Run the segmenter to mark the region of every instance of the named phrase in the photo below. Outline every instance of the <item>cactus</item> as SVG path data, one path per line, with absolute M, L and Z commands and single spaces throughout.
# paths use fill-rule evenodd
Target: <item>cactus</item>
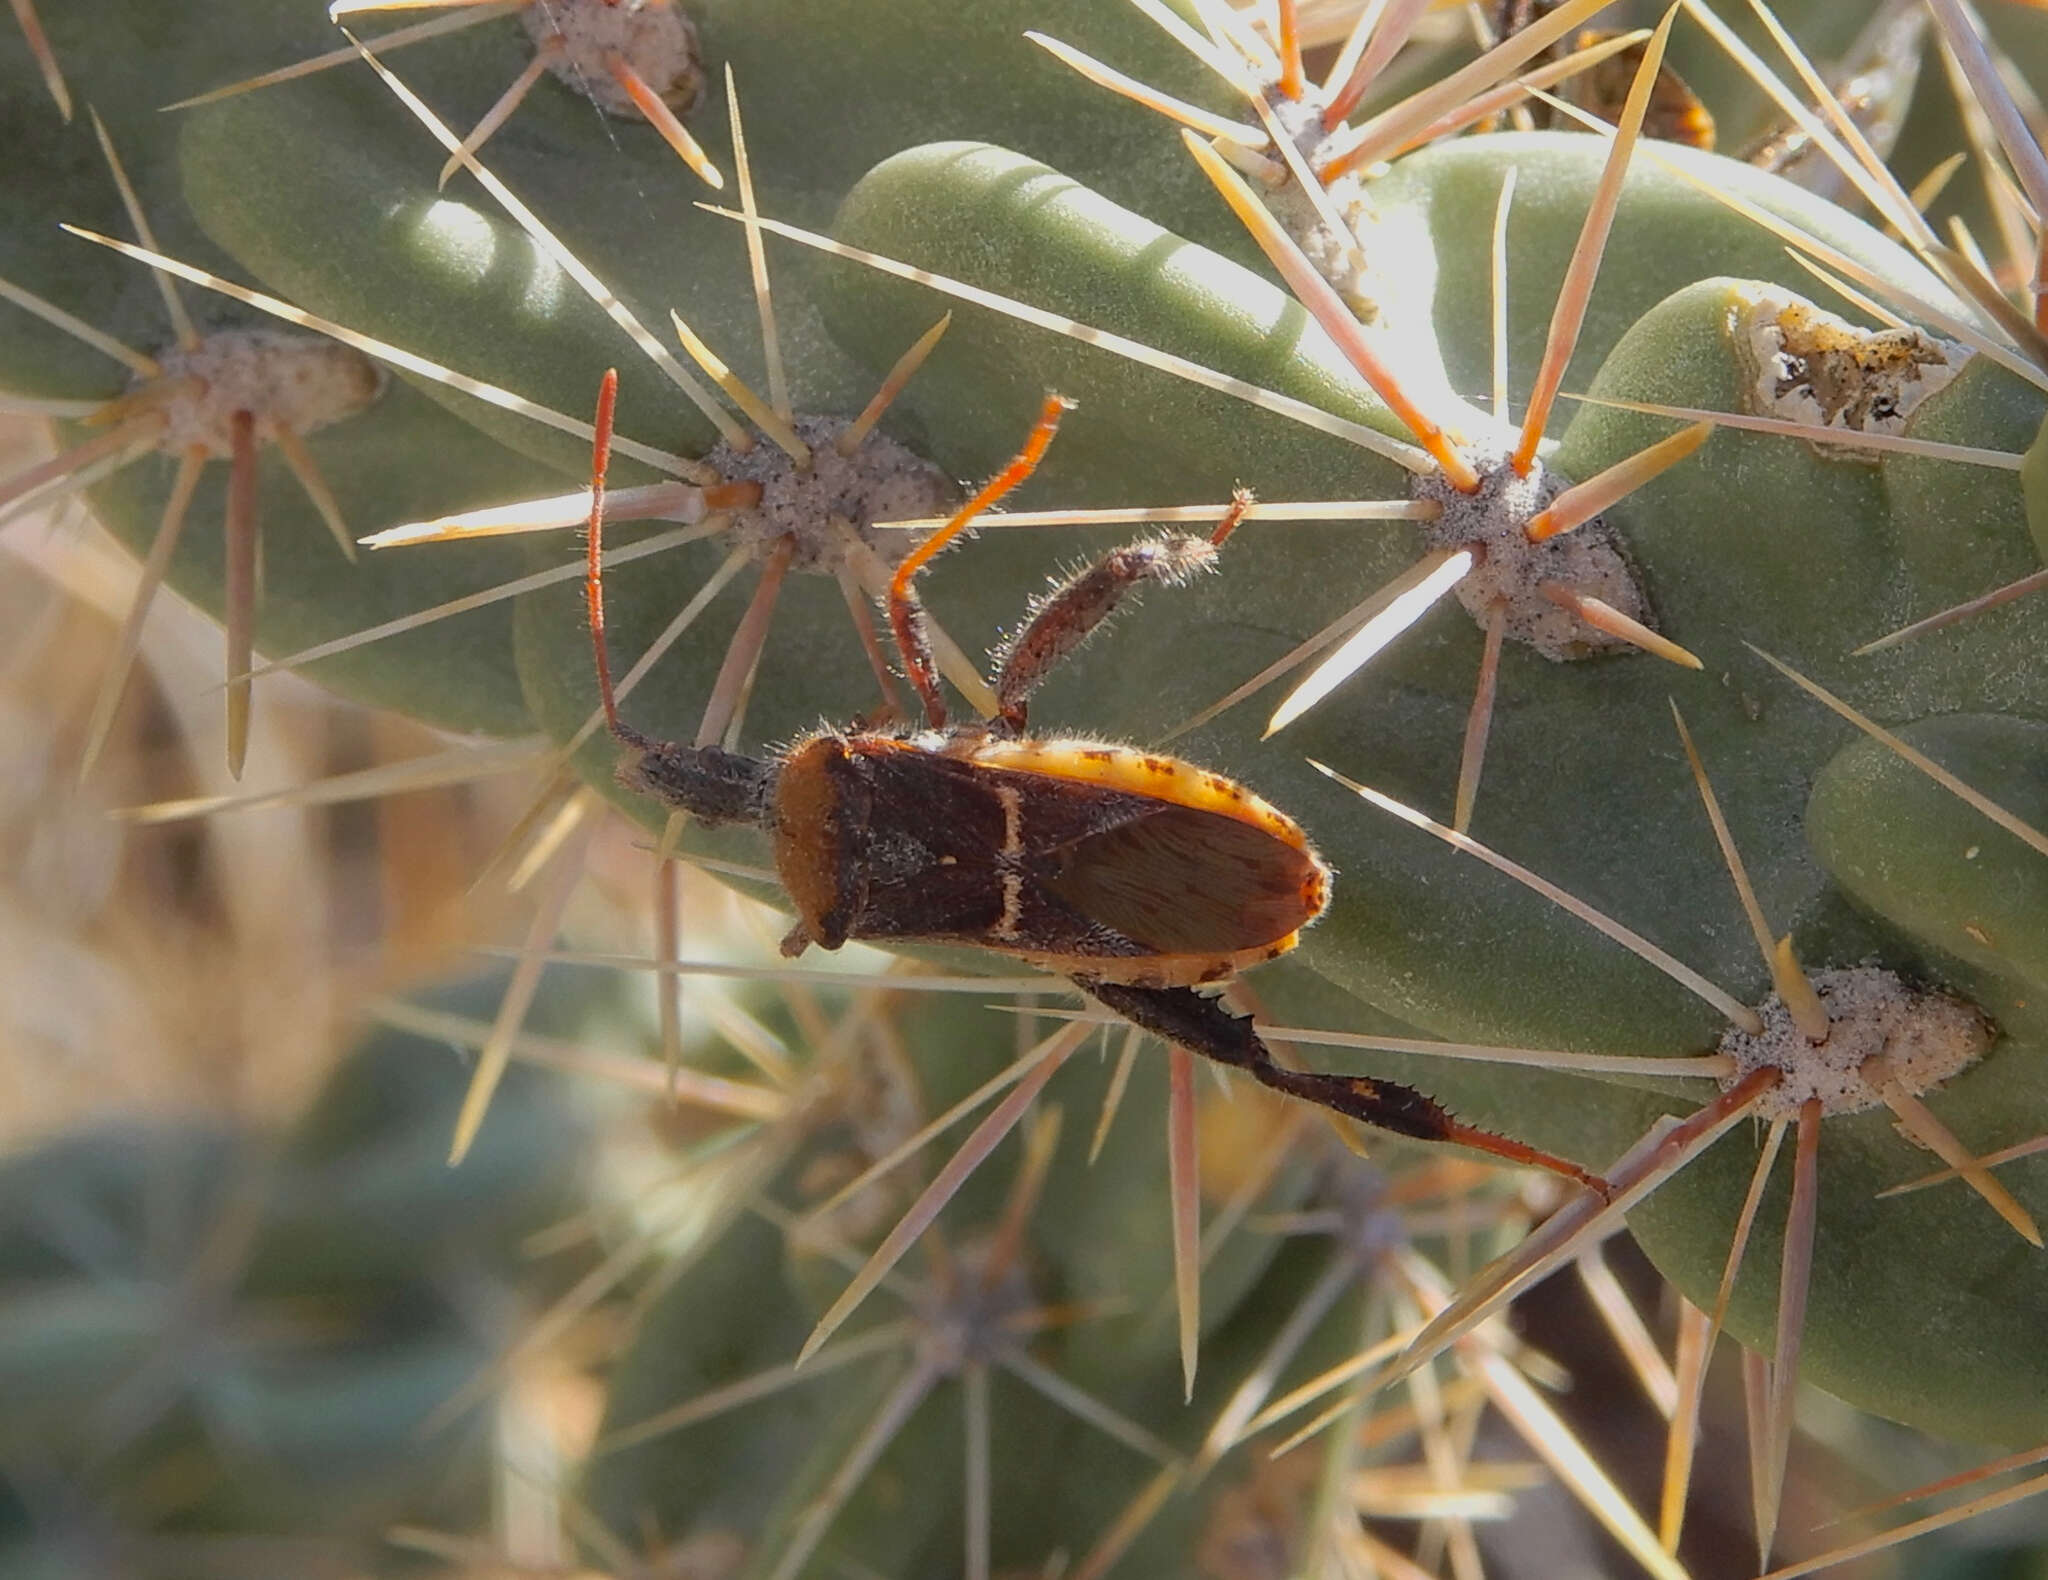
M 442 1167 L 446 1128 L 464 1085 L 460 1065 L 428 1040 L 383 1031 L 354 1051 L 290 1134 L 280 1137 L 188 1120 L 109 1124 L 62 1136 L 7 1162 L 0 1284 L 8 1394 L 8 1511 L 0 1544 L 9 1573 L 151 1566 L 182 1546 L 204 1568 L 268 1541 L 326 1564 L 373 1559 L 391 1520 L 470 1528 L 485 1510 L 491 1457 L 476 1432 L 421 1431 L 435 1409 L 490 1361 L 501 1338 L 474 1318 L 533 1277 L 517 1241 L 573 1204 L 574 1164 L 588 1116 L 563 1078 L 524 1071 L 502 1093 L 504 1123 L 469 1177 Z
M 1972 1158 L 2048 1133 L 2039 949 L 2048 631 L 2039 599 L 2044 355 L 2018 309 L 1998 319 L 1944 252 L 1894 242 L 1858 210 L 1725 156 L 1645 142 L 1616 190 L 1610 242 L 1561 381 L 1567 393 L 1530 455 L 1483 395 L 1495 376 L 1494 232 L 1501 217 L 1509 412 L 1528 401 L 1610 145 L 1580 132 L 1483 131 L 1406 151 L 1345 190 L 1358 235 L 1308 249 L 1353 258 L 1330 294 L 1369 321 L 1399 389 L 1373 385 L 1299 279 L 1283 284 L 1165 123 L 1022 40 L 1035 28 L 1213 116 L 1245 116 L 1244 99 L 1145 14 L 1077 3 L 929 6 L 695 5 L 704 88 L 682 118 L 729 179 L 743 118 L 753 207 L 840 250 L 769 245 L 780 353 L 762 355 L 745 225 L 695 205 L 703 191 L 652 125 L 596 113 L 567 82 L 541 81 L 478 157 L 532 208 L 548 241 L 458 173 L 385 80 L 360 61 L 177 112 L 174 135 L 145 135 L 139 105 L 184 98 L 333 46 L 294 6 L 239 0 L 200 31 L 86 47 L 82 20 L 49 19 L 74 89 L 99 105 L 166 253 L 473 381 L 459 387 L 402 362 L 375 404 L 310 443 L 354 531 L 426 522 L 578 487 L 591 461 L 581 423 L 605 366 L 620 363 L 618 488 L 655 487 L 693 541 L 619 565 L 608 581 L 614 645 L 630 657 L 694 600 L 701 614 L 623 707 L 635 727 L 666 740 L 736 739 L 754 752 L 877 708 L 873 593 L 904 538 L 872 520 L 943 512 L 944 478 L 987 476 L 1012 452 L 1047 388 L 1079 405 L 1016 508 L 1222 507 L 1240 484 L 1265 501 L 1389 501 L 1395 520 L 1311 507 L 1298 522 L 1249 521 L 1198 586 L 1156 593 L 1053 679 L 1033 706 L 1040 728 L 1159 742 L 1255 788 L 1307 824 L 1339 875 L 1333 907 L 1292 956 L 1250 979 L 1267 1024 L 1591 1055 L 1569 1070 L 1300 1045 L 1302 1060 L 1417 1085 L 1474 1123 L 1600 1169 L 1656 1123 L 1763 1101 L 1739 1076 L 1871 1001 L 1951 1037 L 1953 1063 L 1918 1082 L 1895 1028 L 1851 1095 L 1779 1097 L 1769 1138 L 1738 1128 L 1629 1212 L 1630 1228 L 1691 1302 L 1712 1310 L 1738 1223 L 1755 1225 L 1725 1323 L 1746 1347 L 1861 1407 L 1968 1442 L 2048 1438 L 2048 1371 L 2031 1336 L 2048 1266 L 2021 1237 L 2044 1198 L 2028 1164 L 1966 1171 L 2008 1221 L 1958 1185 L 1878 1199 L 1929 1170 L 1929 1108 Z M 542 536 L 376 550 L 351 566 L 282 476 L 263 482 L 266 575 L 253 641 L 280 656 L 528 574 L 556 584 L 328 661 L 315 677 L 456 729 L 547 732 L 589 782 L 659 834 L 665 813 L 614 782 L 567 543 Z M 622 1526 L 652 1499 L 661 1533 L 766 1574 L 824 1536 L 803 1511 L 880 1410 L 920 1410 L 833 1527 L 831 1550 L 886 1573 L 944 1566 L 959 1517 L 888 1488 L 959 1482 L 925 1404 L 844 1372 L 721 1439 L 706 1429 L 595 1461 L 592 1496 Z M 612 1427 L 786 1359 L 835 1279 L 756 1224 L 736 1222 L 651 1310 L 611 1401 Z M 125 338 L 156 309 L 140 270 L 52 227 L 130 234 L 89 136 L 36 102 L 26 45 L 0 37 L 11 126 L 54 174 L 7 196 L 0 275 Z M 1147 1298 L 1173 1267 L 1158 1124 L 1084 1170 L 1085 1095 L 1051 1088 L 1066 1112 L 1028 1265 L 1037 1299 Z M 793 480 L 774 427 L 683 392 L 664 308 L 750 384 L 777 383 L 818 454 L 944 312 L 953 317 L 856 463 L 917 495 L 837 495 L 816 540 L 716 533 L 729 485 Z M 1372 591 L 1465 554 L 1484 564 L 1383 654 L 1265 739 L 1277 691 L 1211 716 L 1210 704 L 1355 611 Z M 967 653 L 993 642 L 1056 565 L 1107 545 L 1074 524 L 986 531 L 933 566 L 924 600 Z M 1174 1335 L 1113 1321 L 1061 1335 L 1060 1364 L 1184 1454 L 1201 1435 L 1175 1402 Z M 523 69 L 530 31 L 495 17 L 383 62 L 460 134 Z M 104 361 L 27 318 L 6 340 L 0 381 L 41 400 L 118 398 Z M 1303 1274 L 1283 1253 L 1210 1272 L 1200 1308 L 1219 1374 L 1273 1337 L 1252 1286 Z M 1779 117 L 1713 39 L 1682 24 L 1672 54 L 1735 150 Z M 1906 132 L 1893 164 L 1915 178 L 1956 147 L 1926 35 L 1892 48 Z M 926 1087 L 1008 1040 L 990 1017 L 923 1005 L 901 1018 Z M 995 1527 L 1018 1561 L 1091 1542 L 1151 1472 L 1096 1466 L 1053 1537 Z M 1721 990 L 1703 997 L 1470 852 L 1474 840 L 1615 918 Z M 1527 527 L 1559 494 L 1653 449 L 1667 465 L 1576 531 L 1534 546 Z M 94 508 L 127 543 L 146 548 L 176 468 L 153 457 L 92 486 Z M 209 609 L 230 606 L 236 577 L 203 535 L 186 537 L 169 580 Z M 1497 661 L 1498 692 L 1478 798 L 1458 797 L 1475 676 Z M 1786 23 L 1825 61 L 1858 49 L 1855 7 L 1783 6 Z M 1005 1478 L 1070 1451 L 1066 1429 L 997 1423 Z M 1148 1541 L 1191 1552 L 1223 1477 L 1183 1489 Z M 749 1465 L 805 1455 L 786 1485 L 710 1475 L 705 1442 Z M 690 829 L 683 850 L 760 870 L 752 834 Z M 2023 67 L 2039 58 L 2041 20 L 2007 7 L 1985 19 Z M 1802 1183 L 1745 1205 L 1754 1168 L 1788 1137 Z M 1952 774 L 1972 801 L 1830 710 L 1821 691 Z M 2018 589 L 1969 618 L 1886 642 L 1890 632 L 1997 589 Z M 1652 636 L 1554 599 L 1544 582 L 1589 588 Z M 1833 285 L 1786 256 L 1784 226 L 1819 240 Z M 992 1181 L 945 1221 L 985 1229 L 1001 1191 Z M 1152 350 L 1150 361 L 1048 325 L 1062 318 Z M 1945 197 L 1989 236 L 1992 210 L 1975 187 Z M 1747 923 L 1723 845 L 1740 853 L 1761 927 Z M 1811 1290 L 1779 1269 L 1811 1225 Z M 1346 792 L 1358 784 L 1437 820 L 1403 820 Z M 1724 1097 L 1691 1066 L 1650 1063 L 1720 1053 Z M 1274 225 L 1315 234 L 1316 211 L 1279 200 Z M 538 425 L 475 380 L 566 416 Z M 1753 426 L 1688 431 L 1693 413 L 1737 414 Z M 1396 408 L 1413 402 L 1450 432 L 1439 442 Z M 208 296 L 208 324 L 261 321 Z M 1872 297 L 1913 327 L 1867 328 Z M 878 274 L 851 250 L 912 266 Z

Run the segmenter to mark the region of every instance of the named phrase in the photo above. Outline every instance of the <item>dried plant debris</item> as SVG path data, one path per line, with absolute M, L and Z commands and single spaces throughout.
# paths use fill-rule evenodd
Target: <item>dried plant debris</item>
M 1877 330 L 1862 328 L 1788 293 L 1759 286 L 1738 296 L 1729 331 L 1750 377 L 1743 403 L 1751 414 L 1851 432 L 1901 434 L 1914 409 L 1953 380 L 1971 354 L 1966 348 L 1911 326 Z M 1882 452 L 1838 444 L 1813 445 L 1817 454 L 1875 464 Z

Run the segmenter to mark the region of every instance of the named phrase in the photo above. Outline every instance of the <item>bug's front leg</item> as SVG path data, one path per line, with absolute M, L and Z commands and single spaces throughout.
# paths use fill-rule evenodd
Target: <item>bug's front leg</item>
M 1273 1090 L 1316 1104 L 1380 1129 L 1422 1140 L 1458 1143 L 1520 1165 L 1540 1167 L 1610 1198 L 1609 1183 L 1574 1162 L 1461 1122 L 1428 1096 L 1400 1084 L 1360 1077 L 1290 1070 L 1278 1064 L 1249 1019 L 1234 1015 L 1217 1000 L 1186 988 L 1146 988 L 1076 979 L 1078 986 L 1126 1019 L 1184 1049 L 1240 1069 Z
M 977 517 L 1033 474 L 1072 403 L 1057 394 L 1047 394 L 1039 416 L 1019 453 L 945 524 L 917 546 L 899 564 L 890 583 L 888 606 L 891 626 L 911 684 L 925 706 L 928 726 L 934 731 L 946 728 L 947 715 L 933 659 L 924 610 L 915 588 L 915 577 L 924 565 L 971 527 Z

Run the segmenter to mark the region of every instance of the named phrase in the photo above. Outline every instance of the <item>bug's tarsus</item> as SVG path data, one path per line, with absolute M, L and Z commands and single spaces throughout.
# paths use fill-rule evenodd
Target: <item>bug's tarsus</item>
M 1290 1070 L 1277 1062 L 1249 1019 L 1232 1014 L 1219 1001 L 1188 988 L 1158 988 L 1099 982 L 1076 976 L 1077 985 L 1125 1019 L 1185 1049 L 1239 1069 L 1272 1090 L 1324 1107 L 1376 1128 L 1422 1140 L 1461 1144 L 1517 1164 L 1544 1168 L 1608 1198 L 1612 1193 L 1607 1181 L 1567 1160 L 1463 1123 L 1428 1096 L 1400 1084 L 1359 1077 Z
M 1245 518 L 1255 502 L 1255 496 L 1252 491 L 1241 484 L 1233 488 L 1230 504 L 1207 540 L 1212 547 L 1220 548 L 1235 531 Z
M 921 568 L 970 527 L 976 518 L 1031 476 L 1036 469 L 1072 402 L 1056 394 L 1048 394 L 1032 429 L 1019 453 L 945 524 L 930 535 L 899 564 L 890 585 L 889 604 L 891 626 L 909 678 L 924 705 L 929 728 L 942 731 L 948 719 L 913 578 Z

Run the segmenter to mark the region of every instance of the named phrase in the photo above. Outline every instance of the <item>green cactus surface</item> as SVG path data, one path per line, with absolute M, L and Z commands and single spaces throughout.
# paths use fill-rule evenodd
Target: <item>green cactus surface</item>
M 374 1555 L 390 1521 L 475 1522 L 488 1492 L 486 1445 L 468 1430 L 423 1432 L 431 1414 L 489 1364 L 504 1336 L 478 1325 L 463 1304 L 534 1279 L 516 1242 L 572 1205 L 585 1115 L 562 1077 L 518 1070 L 500 1092 L 499 1127 L 478 1149 L 476 1174 L 445 1168 L 445 1137 L 465 1081 L 461 1065 L 430 1041 L 388 1032 L 370 1037 L 343 1065 L 292 1134 L 281 1138 L 189 1122 L 101 1125 L 7 1160 L 0 1242 L 0 1364 L 11 1403 L 5 1434 L 9 1499 L 0 1531 L 0 1564 L 16 1574 L 44 1562 L 98 1565 L 91 1553 L 184 1542 L 195 1552 L 288 1537 L 336 1557 Z
M 283 0 L 232 0 L 198 35 L 94 34 L 90 68 L 165 250 L 556 413 L 547 423 L 401 366 L 377 405 L 314 441 L 358 531 L 571 490 L 589 475 L 588 419 L 604 369 L 620 368 L 615 490 L 730 462 L 733 442 L 619 324 L 628 312 L 675 358 L 671 311 L 755 388 L 770 382 L 744 227 L 736 221 L 729 68 L 761 214 L 1037 310 L 1036 322 L 768 235 L 782 368 L 797 417 L 846 422 L 942 313 L 951 326 L 881 424 L 885 437 L 971 489 L 1015 452 L 1048 390 L 1075 401 L 1042 468 L 1005 508 L 1151 507 L 1446 497 L 1399 459 L 1409 429 L 1259 255 L 1164 122 L 1086 81 L 1020 36 L 1042 29 L 1215 114 L 1242 107 L 1151 18 L 1116 4 L 708 0 L 691 8 L 706 47 L 707 94 L 685 117 L 729 183 L 709 193 L 644 123 L 610 119 L 547 77 L 481 155 L 611 295 L 602 306 L 465 171 L 437 185 L 443 148 L 363 63 L 161 117 L 138 111 L 334 44 Z M 1775 989 L 1687 760 L 1695 746 L 1770 933 L 1816 973 L 1872 966 L 1962 1003 L 1989 1050 L 1927 1101 L 1975 1155 L 2047 1135 L 2048 599 L 2032 597 L 1863 652 L 1908 624 L 2037 574 L 2048 551 L 2048 397 L 2034 337 L 1993 355 L 1991 317 L 1865 214 L 1727 156 L 1644 142 L 1622 182 L 1606 255 L 1536 463 L 1562 484 L 1585 482 L 1686 427 L 1668 408 L 1900 433 L 1889 449 L 1725 426 L 1561 547 L 1607 543 L 1653 626 L 1701 667 L 1619 650 L 1567 658 L 1507 642 L 1471 837 L 1632 929 L 1747 1007 Z M 1021 1564 L 1086 1549 L 1169 1461 L 1176 1472 L 1333 1253 L 1265 1237 L 1227 1241 L 1202 1280 L 1203 1375 L 1188 1409 L 1171 1306 L 1165 1056 L 1145 1049 L 1102 1158 L 1086 1161 L 1111 1063 L 1077 1055 L 1046 1091 L 1063 1118 L 1023 1245 L 966 1319 L 960 1290 L 1026 1167 L 1013 1137 L 941 1220 L 955 1264 L 925 1245 L 837 1339 L 876 1353 L 676 1431 L 596 1450 L 585 1485 L 601 1519 L 739 1574 L 956 1572 L 963 1535 L 962 1410 L 994 1421 L 995 1555 Z M 1336 873 L 1333 903 L 1291 956 L 1250 977 L 1268 1024 L 1647 1059 L 1714 1053 L 1731 1023 L 1717 1004 L 1509 876 L 1353 795 L 1326 768 L 1448 823 L 1485 632 L 1446 598 L 1311 713 L 1267 738 L 1279 686 L 1190 729 L 1187 722 L 1442 546 L 1426 524 L 1331 511 L 1243 525 L 1193 586 L 1152 589 L 1032 698 L 1031 729 L 1165 748 L 1239 779 L 1302 822 Z M 1881 1197 L 1937 1165 L 1878 1105 L 1821 1121 L 1819 1220 L 1800 1376 L 1854 1404 L 1956 1439 L 2027 1444 L 2048 1436 L 2048 1260 L 1957 1183 Z M 288 652 L 538 570 L 557 583 L 314 670 L 352 694 L 457 729 L 583 738 L 577 772 L 656 835 L 671 811 L 619 785 L 599 701 L 573 535 L 381 550 L 349 568 L 280 463 L 265 460 L 263 648 Z M 1503 247 L 1508 415 L 1525 406 L 1610 145 L 1586 133 L 1499 131 L 1430 144 L 1369 173 L 1362 247 L 1376 340 L 1401 383 L 1498 482 L 1516 434 L 1492 409 L 1496 203 L 1515 180 Z M 694 741 L 736 629 L 775 596 L 737 744 L 758 755 L 877 712 L 884 700 L 848 604 L 907 543 L 864 497 L 832 504 L 871 548 L 779 551 L 773 529 L 712 533 L 609 574 L 607 624 L 621 671 L 694 599 L 701 612 L 623 708 L 639 731 Z M 785 1363 L 886 1223 L 826 1251 L 728 1201 L 722 1224 L 649 1298 L 611 1382 L 604 1438 Z M 1712 1081 L 1301 1046 L 1302 1063 L 1414 1084 L 1471 1122 L 1602 1169 L 1653 1127 L 1719 1096 Z M 54 230 L 57 220 L 129 235 L 87 130 L 61 127 L 22 87 L 0 113 L 51 169 L 0 206 L 0 273 L 127 338 L 163 331 L 143 269 Z M 353 1216 L 276 1275 L 399 1285 L 414 1245 L 493 1207 L 521 1222 L 517 1149 L 478 1154 L 429 1190 L 409 1138 L 289 1210 Z M 1100 529 L 988 524 L 920 579 L 930 614 L 977 664 L 1052 577 L 1121 540 Z M 1659 1270 L 1710 1308 L 1763 1136 L 1742 1125 L 1629 1217 Z M 958 995 L 895 1005 L 909 1104 L 936 1113 L 1017 1054 L 1016 1019 Z M 134 1313 L 54 1276 L 12 1369 L 59 1413 L 88 1362 L 148 1341 Z M 390 67 L 460 134 L 526 62 L 524 32 L 503 19 L 390 56 Z M 1078 1424 L 1019 1381 L 987 1310 L 1008 1300 L 1085 1309 L 1028 1353 L 1142 1428 L 1143 1451 Z M 844 1115 L 753 1132 L 770 1200 L 797 1220 L 845 1161 Z M 1243 1449 L 1161 1505 L 1127 1572 L 1182 1572 L 1252 1465 Z M 113 399 L 124 375 L 27 322 L 0 359 L 0 382 L 27 395 Z M 1779 1164 L 1727 1315 L 1736 1339 L 1772 1352 L 1789 1187 Z M 1674 52 L 1737 152 L 1777 117 L 1706 39 Z M 1900 80 L 1898 170 L 1921 175 L 1956 147 L 1937 68 Z M 106 523 L 135 548 L 152 532 L 172 466 L 154 457 L 93 490 Z M 1385 1303 L 1348 1296 L 1298 1336 L 1302 1371 L 1385 1329 Z M 1318 1128 L 1258 1198 L 1276 1214 L 1342 1194 Z M 1997 805 L 1989 815 L 1801 690 L 1789 666 Z M 1823 60 L 1850 50 L 1870 7 L 1781 7 Z M 218 536 L 188 534 L 172 585 L 210 611 L 224 603 Z M 235 1374 L 216 1409 L 264 1434 L 300 1412 Z M 1729 199 L 1817 239 L 1855 284 L 1829 285 Z M 761 831 L 689 828 L 683 850 L 767 869 Z M 2048 19 L 2005 7 L 1996 30 L 2025 68 L 2040 61 Z M 2024 1206 L 2048 1213 L 2038 1156 L 1999 1171 Z M 1195 381 L 1118 353 L 1104 334 L 1208 370 Z M 529 1139 L 502 1093 L 482 1138 Z M 0 82 L 33 82 L 15 40 L 0 36 Z M 307 1376 L 308 1399 L 347 1393 L 341 1368 Z M 216 466 L 194 505 L 201 524 L 222 512 Z M 773 476 L 782 456 L 760 436 L 745 465 Z M 1937 213 L 1990 214 L 1960 185 Z M 657 529 L 616 522 L 613 548 Z M 83 59 L 80 21 L 54 30 Z

